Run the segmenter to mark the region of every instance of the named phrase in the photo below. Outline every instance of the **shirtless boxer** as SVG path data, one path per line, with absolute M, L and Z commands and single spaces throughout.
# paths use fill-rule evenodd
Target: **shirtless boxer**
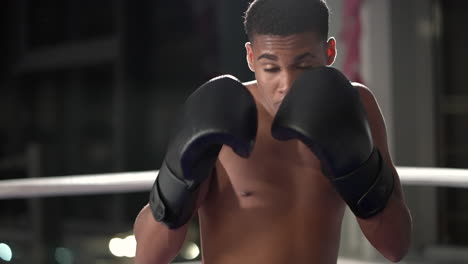
M 405 256 L 410 244 L 411 218 L 404 200 L 399 178 L 388 151 L 384 121 L 374 96 L 364 85 L 348 82 L 343 75 L 331 67 L 336 55 L 335 40 L 328 37 L 328 7 L 321 0 L 257 0 L 252 3 L 246 13 L 245 26 L 250 41 L 246 45 L 248 66 L 255 74 L 256 80 L 242 85 L 236 79 L 226 76 L 215 79 L 202 86 L 188 99 L 157 179 L 151 192 L 150 206 L 145 206 L 136 219 L 134 230 L 137 243 L 136 264 L 169 263 L 178 253 L 184 241 L 190 218 L 198 211 L 202 245 L 202 260 L 204 264 L 271 264 L 298 263 L 337 264 L 341 225 L 345 207 L 349 206 L 355 215 L 363 233 L 373 246 L 390 261 L 397 262 Z

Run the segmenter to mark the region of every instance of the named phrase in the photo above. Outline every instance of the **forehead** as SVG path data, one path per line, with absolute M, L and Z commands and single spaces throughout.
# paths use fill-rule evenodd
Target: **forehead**
M 317 50 L 322 47 L 325 42 L 319 38 L 317 34 L 312 32 L 306 32 L 304 33 L 299 33 L 285 36 L 273 35 L 266 35 L 258 34 L 254 36 L 252 44 L 253 46 L 253 51 L 257 53 L 270 52 L 268 53 L 287 52 L 299 52 L 307 50 L 312 52 Z

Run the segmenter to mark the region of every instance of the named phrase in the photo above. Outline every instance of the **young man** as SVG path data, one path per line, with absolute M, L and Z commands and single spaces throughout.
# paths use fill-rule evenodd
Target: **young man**
M 231 77 L 219 77 L 202 86 L 188 99 L 175 136 L 171 141 L 159 175 L 151 193 L 150 204 L 141 211 L 135 222 L 135 234 L 137 241 L 136 263 L 169 263 L 180 250 L 186 234 L 190 217 L 199 212 L 203 264 L 258 263 L 278 264 L 289 263 L 306 263 L 333 264 L 337 262 L 341 224 L 345 208 L 349 206 L 354 213 L 365 236 L 380 253 L 391 261 L 397 262 L 404 257 L 409 247 L 411 228 L 410 214 L 405 204 L 399 178 L 388 151 L 384 121 L 373 94 L 365 86 L 355 83 L 351 84 L 341 73 L 330 67 L 336 56 L 335 40 L 328 37 L 328 8 L 322 0 L 256 0 L 250 5 L 245 18 L 245 26 L 250 42 L 246 44 L 248 66 L 255 74 L 256 80 L 243 85 Z

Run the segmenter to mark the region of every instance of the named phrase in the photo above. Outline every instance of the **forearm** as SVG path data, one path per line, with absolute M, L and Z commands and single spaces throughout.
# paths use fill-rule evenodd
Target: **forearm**
M 396 262 L 400 261 L 406 254 L 409 248 L 412 227 L 412 223 L 410 213 L 404 201 L 403 195 L 398 182 L 396 187 L 389 200 L 385 209 L 377 215 L 368 219 L 363 219 L 357 218 L 362 231 L 371 244 L 385 257 L 391 261 Z
M 153 263 L 163 264 L 170 263 L 175 258 L 183 244 L 188 228 L 188 223 L 179 228 L 174 230 L 171 230 L 163 224 L 155 221 L 150 208 L 147 204 L 141 211 L 137 217 L 134 226 L 134 233 L 137 244 L 135 260 L 135 264 L 140 264 Z

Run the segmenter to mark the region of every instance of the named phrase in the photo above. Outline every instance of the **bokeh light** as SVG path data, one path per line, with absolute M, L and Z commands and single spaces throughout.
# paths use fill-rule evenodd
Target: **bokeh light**
M 200 250 L 196 243 L 191 242 L 187 242 L 182 250 L 180 254 L 183 258 L 188 260 L 192 260 L 199 256 L 200 252 Z
M 131 258 L 135 257 L 136 249 L 136 241 L 134 236 L 130 235 L 123 239 L 122 238 L 118 238 L 116 237 L 111 239 L 109 243 L 109 249 L 112 254 L 117 257 L 126 257 Z
M 11 261 L 11 260 L 13 256 L 11 248 L 7 244 L 3 243 L 0 243 L 0 259 L 5 261 L 7 262 Z

